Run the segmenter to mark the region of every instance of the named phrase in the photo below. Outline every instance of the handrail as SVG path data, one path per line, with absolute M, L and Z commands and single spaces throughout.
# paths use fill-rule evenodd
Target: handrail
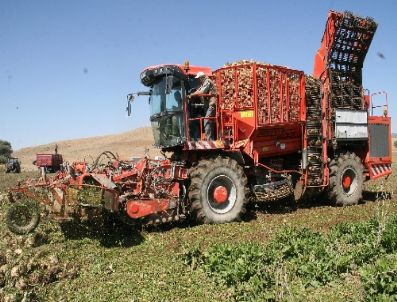
M 378 108 L 384 107 L 385 108 L 384 115 L 387 116 L 388 114 L 388 96 L 387 92 L 383 91 L 379 91 L 379 92 L 372 93 L 370 98 L 371 116 L 373 116 L 373 109 Z M 385 95 L 386 104 L 383 105 L 373 106 L 373 96 L 379 96 L 381 95 Z

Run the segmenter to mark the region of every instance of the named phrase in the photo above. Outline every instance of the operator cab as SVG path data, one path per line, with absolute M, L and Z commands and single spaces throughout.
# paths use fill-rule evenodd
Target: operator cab
M 150 88 L 149 100 L 150 108 L 150 119 L 155 142 L 155 146 L 165 149 L 184 145 L 186 141 L 192 140 L 188 125 L 192 122 L 190 120 L 192 112 L 204 109 L 201 108 L 191 108 L 187 101 L 186 96 L 200 86 L 199 80 L 194 78 L 198 71 L 203 71 L 206 75 L 211 75 L 211 69 L 207 67 L 200 67 L 190 66 L 186 65 L 160 65 L 146 68 L 140 75 L 142 84 Z

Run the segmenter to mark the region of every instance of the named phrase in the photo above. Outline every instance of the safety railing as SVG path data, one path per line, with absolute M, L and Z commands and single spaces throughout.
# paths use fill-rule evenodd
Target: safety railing
M 385 91 L 382 91 L 374 93 L 371 94 L 369 108 L 371 108 L 371 112 L 370 113 L 372 117 L 374 114 L 374 109 L 381 108 L 383 107 L 383 114 L 384 116 L 388 116 L 388 95 Z M 373 100 L 374 96 L 382 96 L 382 94 L 385 98 L 385 103 L 381 105 L 378 105 L 374 106 L 374 104 Z
M 187 139 L 191 141 L 204 140 L 218 140 L 220 131 L 218 125 L 218 111 L 216 105 L 215 112 L 215 116 L 207 116 L 191 117 L 191 113 L 187 108 L 186 120 L 187 128 L 186 135 Z M 213 139 L 206 137 L 205 128 L 205 123 L 213 120 L 212 130 L 214 134 Z M 207 109 L 203 102 L 199 102 L 197 103 L 193 103 L 189 104 L 190 107 L 197 108 Z M 202 97 L 205 98 L 217 97 L 216 95 L 210 94 L 201 94 L 193 96 L 196 98 Z M 194 98 L 190 98 L 189 97 L 190 101 Z M 196 130 L 199 130 L 198 134 Z M 190 134 L 193 133 L 193 135 Z

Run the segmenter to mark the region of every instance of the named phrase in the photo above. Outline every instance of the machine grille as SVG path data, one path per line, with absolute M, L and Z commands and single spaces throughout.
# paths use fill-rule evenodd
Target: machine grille
M 370 135 L 370 157 L 385 157 L 390 156 L 389 152 L 390 148 L 389 144 L 388 131 L 389 133 L 388 125 L 380 124 L 371 124 L 369 125 Z

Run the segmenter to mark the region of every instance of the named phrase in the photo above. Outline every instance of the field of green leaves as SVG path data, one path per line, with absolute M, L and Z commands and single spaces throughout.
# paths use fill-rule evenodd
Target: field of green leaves
M 364 197 L 366 202 L 357 206 L 341 208 L 329 206 L 320 200 L 292 207 L 288 204 L 276 203 L 252 205 L 249 214 L 243 222 L 218 225 L 195 225 L 185 222 L 155 228 L 135 229 L 118 225 L 112 226 L 89 222 L 82 224 L 72 223 L 62 224 L 44 219 L 35 233 L 25 236 L 15 236 L 6 229 L 4 219 L 7 203 L 0 204 L 0 301 L 108 301 L 397 301 L 397 201 L 391 194 L 395 187 L 395 178 L 390 178 L 388 182 L 369 183 Z M 33 175 L 6 175 L 0 172 L 0 193 L 5 191 L 7 186 L 15 184 L 20 177 Z
M 239 301 L 275 301 L 292 300 L 307 301 L 314 297 L 320 300 L 336 300 L 346 298 L 353 300 L 397 301 L 397 214 L 387 218 L 380 216 L 365 222 L 342 223 L 331 229 L 326 235 L 306 228 L 297 228 L 285 227 L 279 230 L 274 237 L 264 245 L 256 243 L 247 243 L 235 245 L 221 243 L 215 245 L 203 252 L 199 248 L 188 251 L 185 255 L 185 262 L 193 269 L 201 269 L 220 286 L 228 289 L 228 298 Z

